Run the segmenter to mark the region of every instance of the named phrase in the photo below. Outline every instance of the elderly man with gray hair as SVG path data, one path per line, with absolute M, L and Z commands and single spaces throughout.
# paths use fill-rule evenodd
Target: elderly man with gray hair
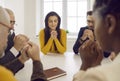
M 33 73 L 31 77 L 31 81 L 47 81 L 45 76 L 43 72 L 43 69 L 42 64 L 40 60 L 39 51 L 39 47 L 35 44 L 34 43 L 29 41 L 28 44 L 28 46 L 22 50 L 22 54 L 18 59 L 22 61 L 20 62 L 24 62 L 23 63 L 30 58 L 33 60 Z M 4 52 L 7 46 L 8 36 L 9 32 L 11 29 L 10 23 L 10 19 L 8 14 L 5 10 L 5 9 L 0 6 L 0 57 L 1 59 L 4 55 Z M 2 66 L 0 66 L 0 81 L 17 81 L 14 77 L 11 71 L 10 71 L 4 67 Z M 8 65 L 13 66 L 16 61 L 17 60 L 14 60 Z
M 28 60 L 29 59 L 21 59 L 23 60 L 20 59 L 21 55 L 21 51 L 26 45 L 29 40 L 30 39 L 26 36 L 22 34 L 19 34 L 15 36 L 14 30 L 15 18 L 13 11 L 9 9 L 5 8 L 5 9 L 9 15 L 10 19 L 9 23 L 10 22 L 11 29 L 10 32 L 8 36 L 8 40 L 6 49 L 4 53 L 4 55 L 1 59 L 0 57 L 0 65 L 2 65 L 6 67 L 11 70 L 14 74 L 16 73 L 24 67 L 24 62 Z M 13 61 L 15 61 L 13 65 L 11 67 L 10 63 Z
M 9 23 L 10 19 L 9 16 L 5 10 L 1 7 L 0 8 L 0 58 L 4 57 L 3 56 L 3 53 L 6 48 L 7 44 L 7 39 L 10 28 L 11 29 L 10 25 L 10 21 Z M 0 81 L 9 81 L 7 80 L 12 81 L 16 81 L 16 79 L 14 78 L 12 73 L 5 68 L 1 66 L 0 67 Z

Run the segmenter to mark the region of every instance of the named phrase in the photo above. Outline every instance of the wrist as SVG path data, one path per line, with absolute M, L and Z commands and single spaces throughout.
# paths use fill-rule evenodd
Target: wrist
M 80 70 L 84 70 L 84 71 L 91 67 L 91 65 L 87 63 L 82 63 Z
M 33 61 L 40 61 L 40 58 L 32 58 Z
M 18 47 L 16 46 L 12 46 L 18 51 L 22 50 Z
M 23 64 L 27 61 L 23 59 L 22 56 L 19 56 L 18 58 L 21 63 Z
M 89 40 L 89 37 L 87 37 L 84 39 L 80 38 L 80 42 L 82 45 L 85 41 Z

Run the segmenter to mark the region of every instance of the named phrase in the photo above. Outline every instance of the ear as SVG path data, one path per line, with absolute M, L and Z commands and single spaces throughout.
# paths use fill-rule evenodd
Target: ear
M 116 25 L 116 20 L 114 16 L 109 14 L 108 16 L 107 14 L 105 21 L 108 28 L 108 34 L 110 34 L 114 33 Z

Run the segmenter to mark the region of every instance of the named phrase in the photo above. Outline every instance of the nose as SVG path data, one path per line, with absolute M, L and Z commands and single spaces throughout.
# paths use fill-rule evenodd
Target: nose
M 90 26 L 93 27 L 93 23 L 90 23 Z
M 52 24 L 53 26 L 55 22 L 53 20 Z

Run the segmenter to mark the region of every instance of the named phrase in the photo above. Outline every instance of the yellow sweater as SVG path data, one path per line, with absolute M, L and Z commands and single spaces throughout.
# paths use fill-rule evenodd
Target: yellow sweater
M 45 54 L 49 53 L 47 52 L 55 53 L 59 53 L 63 54 L 66 50 L 66 31 L 62 29 L 60 29 L 60 42 L 57 38 L 55 39 L 54 39 L 50 37 L 47 43 L 46 44 L 45 46 L 45 36 L 44 29 L 42 29 L 39 34 L 39 39 L 41 51 Z M 55 47 L 53 42 L 54 40 L 57 50 L 55 50 Z
M 17 81 L 12 73 L 13 72 L 11 72 L 5 68 L 1 66 L 0 67 L 0 81 Z

